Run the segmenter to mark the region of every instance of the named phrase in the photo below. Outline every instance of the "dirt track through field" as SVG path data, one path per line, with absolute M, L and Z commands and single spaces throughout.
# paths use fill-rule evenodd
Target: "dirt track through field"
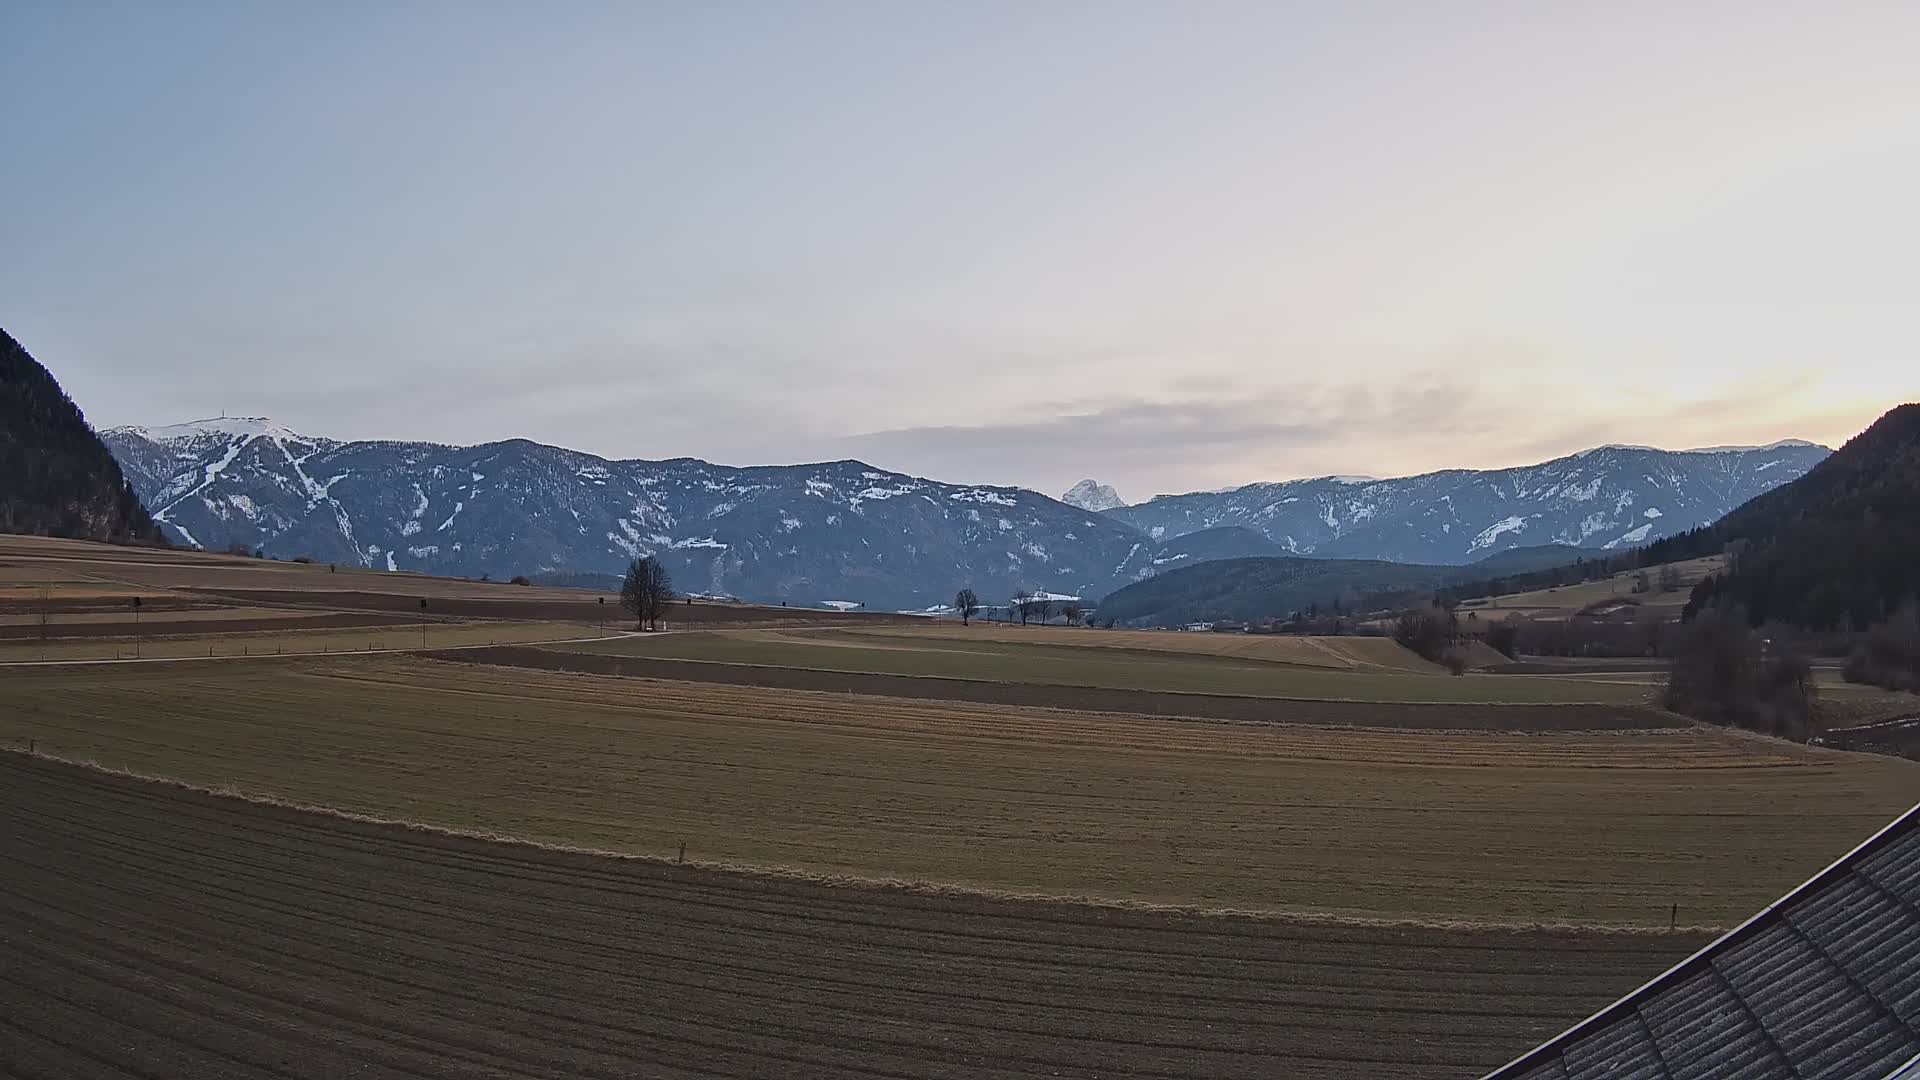
M 1670 729 L 1688 726 L 1675 715 L 1643 706 L 1587 704 L 1417 704 L 1385 702 L 1300 700 L 1000 682 L 611 655 L 523 646 L 504 647 L 421 653 L 432 659 L 588 674 L 623 676 L 787 690 L 827 691 L 857 695 L 942 700 L 984 704 L 1261 723 L 1326 724 L 1416 730 L 1470 729 L 1533 732 Z
M 0 1074 L 42 1077 L 592 1077 L 1259 1078 L 1472 1077 L 1646 979 L 1702 942 L 1698 935 L 1445 931 L 1175 917 L 1068 905 L 1017 904 L 848 889 L 496 844 L 205 795 L 14 753 L 0 753 Z

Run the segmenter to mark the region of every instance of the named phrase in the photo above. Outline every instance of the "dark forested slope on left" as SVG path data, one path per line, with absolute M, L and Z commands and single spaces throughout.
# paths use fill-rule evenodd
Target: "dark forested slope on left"
M 53 376 L 4 330 L 0 330 L 0 532 L 46 535 L 111 542 L 160 542 L 160 532 L 123 477 L 120 467 Z

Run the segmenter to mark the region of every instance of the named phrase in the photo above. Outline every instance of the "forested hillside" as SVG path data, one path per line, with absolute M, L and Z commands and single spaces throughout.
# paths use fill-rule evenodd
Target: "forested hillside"
M 42 535 L 115 542 L 160 541 L 160 533 L 123 476 L 119 466 L 54 377 L 5 331 L 0 329 L 0 532 Z
M 1920 598 L 1920 404 L 1906 404 L 1891 411 L 1798 481 L 1750 501 L 1710 528 L 1655 547 L 1680 548 L 1687 555 L 1732 547 L 1735 557 L 1728 572 L 1700 583 L 1689 605 L 1690 612 L 1713 603 L 1733 603 L 1745 609 L 1751 622 L 1779 621 L 1810 630 L 1864 630 Z

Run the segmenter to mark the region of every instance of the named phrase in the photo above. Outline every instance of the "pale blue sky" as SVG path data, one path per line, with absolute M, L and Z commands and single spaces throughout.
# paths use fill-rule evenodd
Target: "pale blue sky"
M 174 422 L 227 409 L 338 437 L 535 438 L 613 456 L 698 456 L 741 464 L 852 456 L 924 475 L 1059 489 L 1090 474 L 1131 496 L 1317 473 L 1379 473 L 1522 463 L 1608 440 L 1678 446 L 1847 436 L 1896 401 L 1920 398 L 1920 4 L 1075 4 L 104 3 L 0 1 L 0 321 L 59 375 L 97 424 Z

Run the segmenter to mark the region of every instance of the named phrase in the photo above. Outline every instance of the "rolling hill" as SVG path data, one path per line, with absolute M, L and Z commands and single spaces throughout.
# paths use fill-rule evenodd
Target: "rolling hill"
M 1717 600 L 1742 605 L 1756 624 L 1775 619 L 1813 630 L 1843 629 L 1862 630 L 1920 598 L 1920 403 L 1895 407 L 1799 480 L 1747 502 L 1711 527 L 1656 545 L 1649 554 L 1675 558 L 1714 553 L 1733 546 L 1729 570 L 1697 585 L 1689 610 Z
M 1438 589 L 1459 582 L 1568 564 L 1596 553 L 1591 550 L 1549 545 L 1511 550 L 1466 566 L 1394 563 L 1377 560 L 1312 559 L 1291 556 L 1228 558 L 1187 566 L 1123 588 L 1098 602 L 1099 617 L 1133 625 L 1168 625 L 1220 619 L 1252 621 L 1280 617 L 1315 603 L 1323 608 L 1336 603 L 1346 608 L 1382 602 L 1382 594 Z M 1225 531 L 1212 529 L 1195 537 Z

